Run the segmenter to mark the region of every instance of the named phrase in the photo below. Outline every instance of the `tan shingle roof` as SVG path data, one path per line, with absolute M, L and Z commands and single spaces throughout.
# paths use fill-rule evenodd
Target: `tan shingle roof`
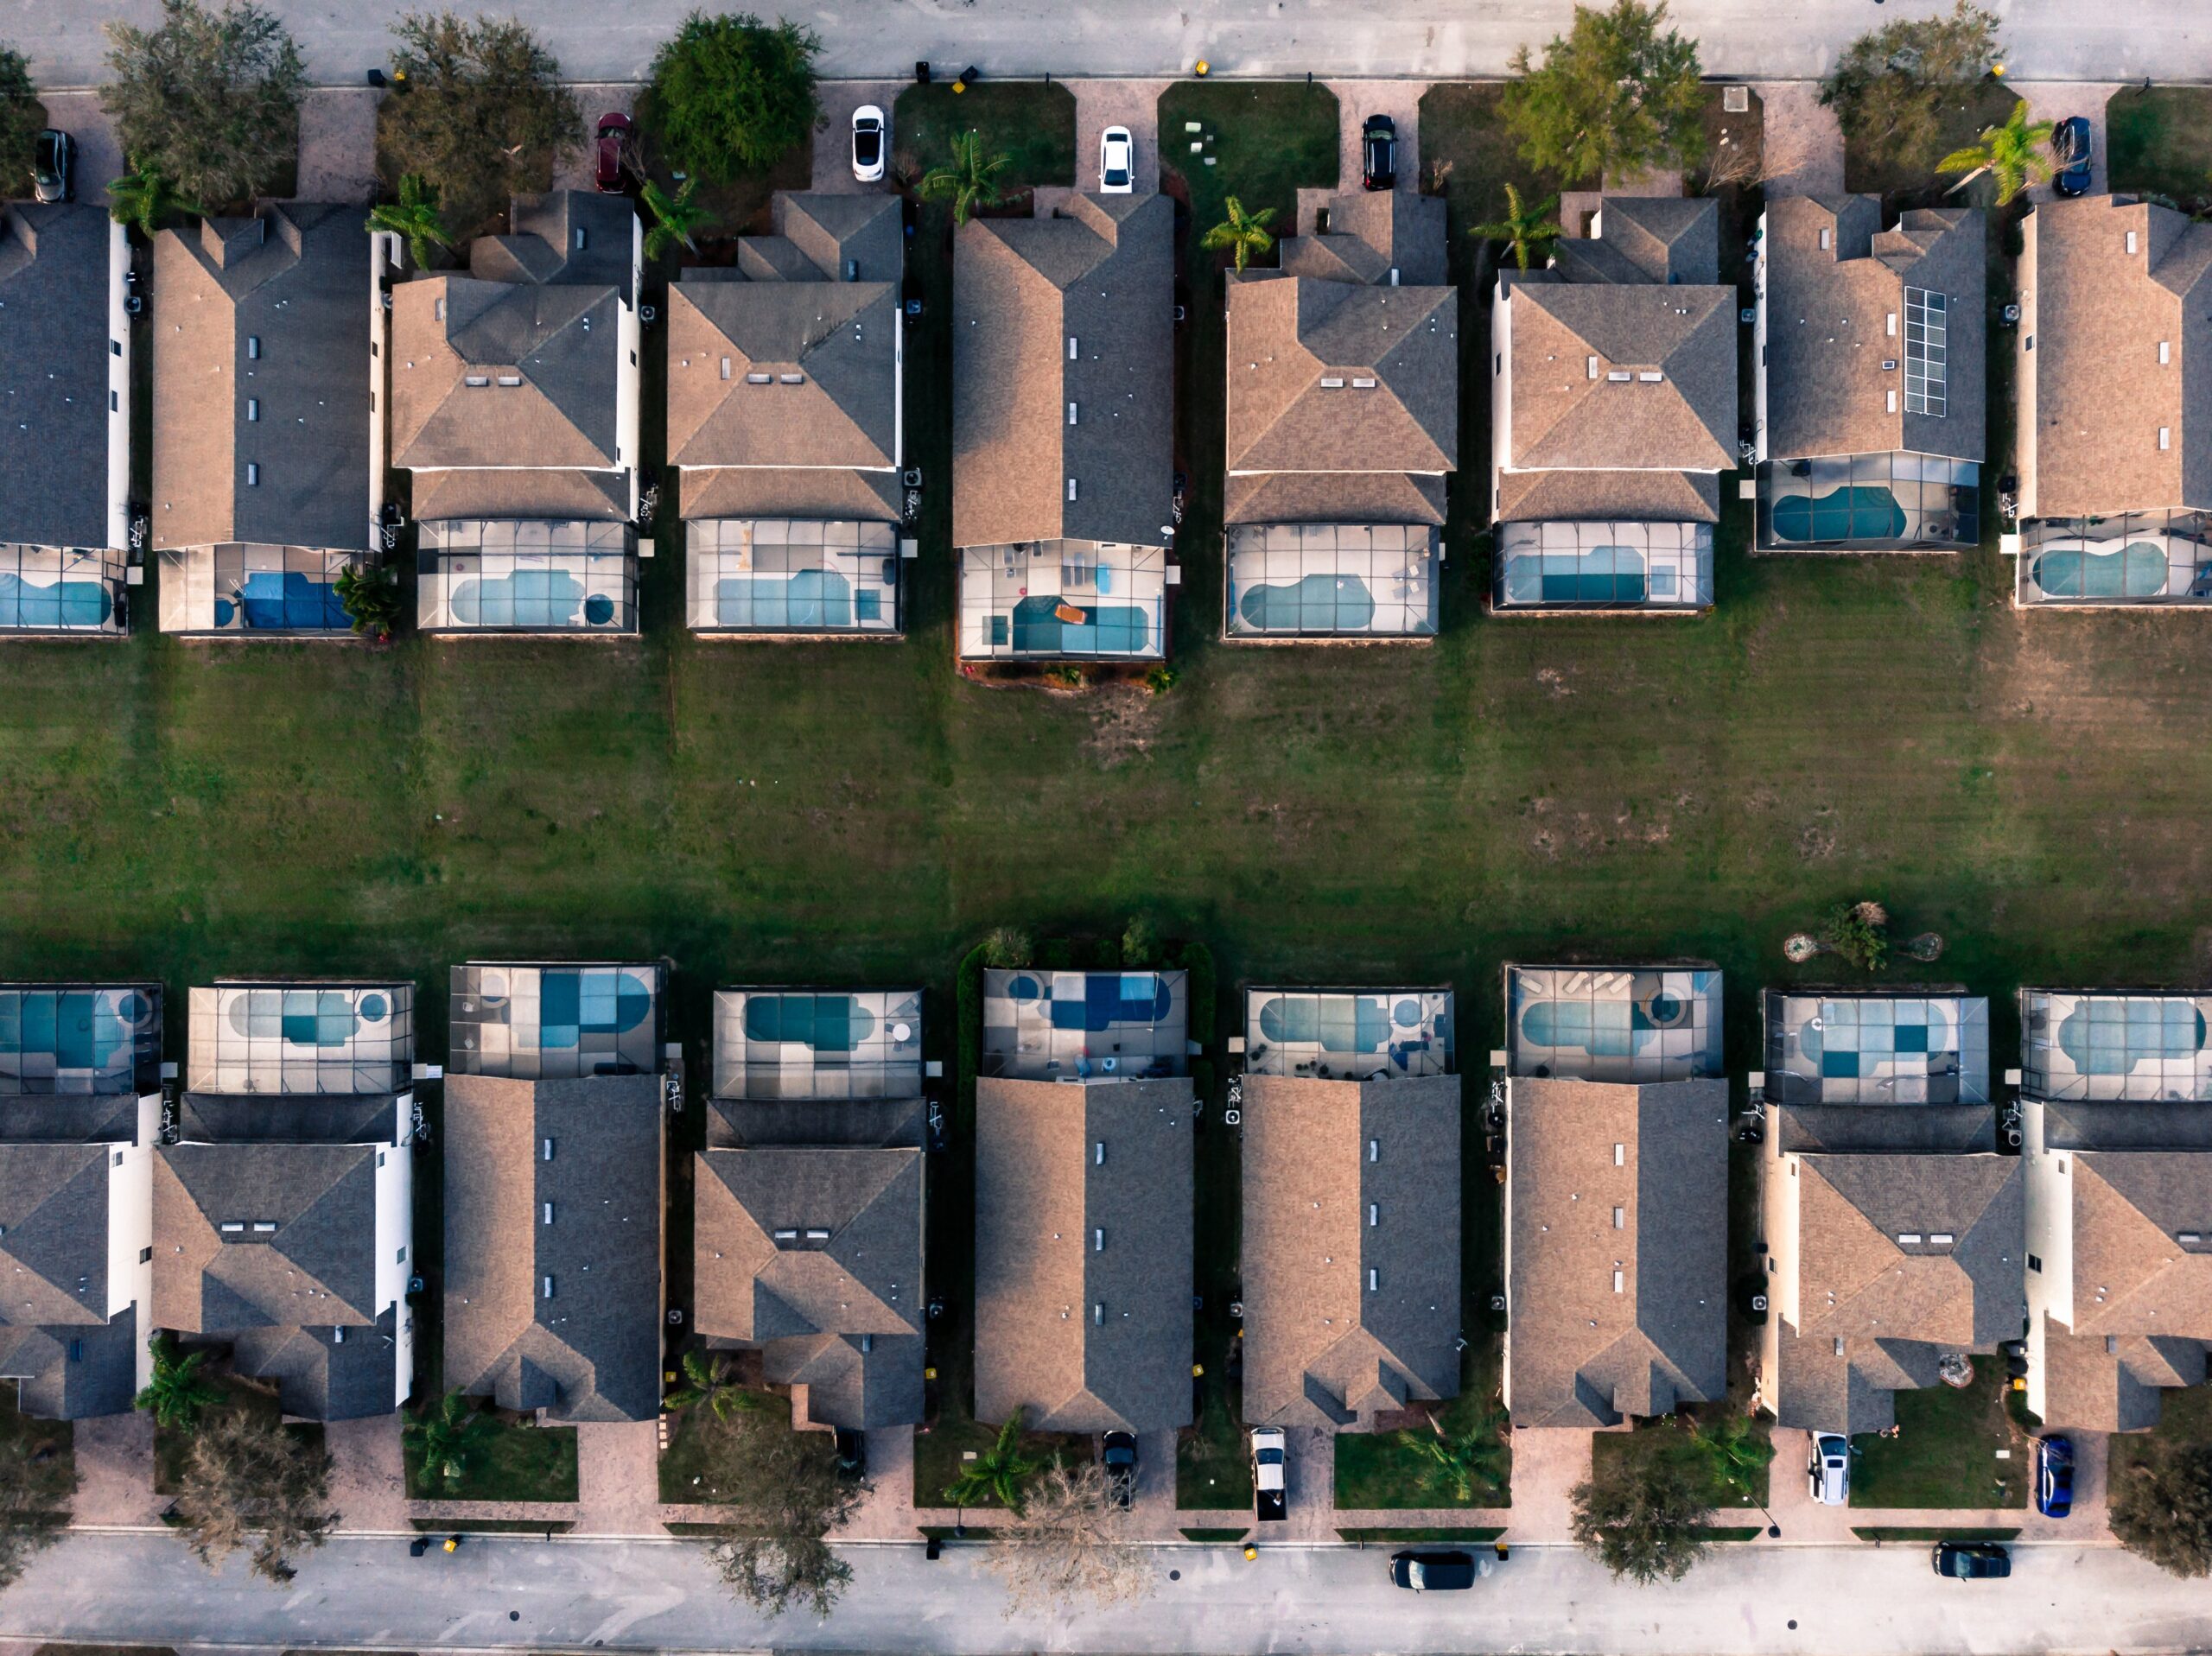
M 1509 1271 L 1508 1398 L 1516 1425 L 1598 1427 L 1719 1397 L 1726 1390 L 1726 1286 L 1727 1208 L 1727 1084 L 1715 1080 L 1633 1085 L 1515 1077 L 1509 1094 Z
M 1459 1382 L 1460 1183 L 1459 1079 L 1452 1075 L 1365 1082 L 1252 1075 L 1244 1083 L 1242 1279 L 1244 1315 L 1243 1417 L 1247 1423 L 1341 1428 L 1414 1400 L 1455 1396 Z
M 683 466 L 892 468 L 895 445 L 898 292 L 889 282 L 677 282 L 670 289 L 668 346 L 668 450 L 671 461 Z M 747 375 L 772 375 L 767 383 L 752 384 Z
M 392 463 L 408 468 L 532 466 L 612 469 L 617 465 L 615 432 L 620 301 L 614 288 L 520 285 L 441 275 L 398 284 L 392 294 Z
M 1363 190 L 1332 195 L 1304 190 L 1300 193 L 1300 232 L 1278 240 L 1278 269 L 1281 273 L 1336 282 L 1385 283 L 1393 268 L 1405 287 L 1440 286 L 1448 283 L 1446 205 L 1443 199 L 1406 190 L 1369 192 Z M 1325 210 L 1329 217 L 1327 233 L 1318 232 L 1318 213 Z
M 1192 1420 L 1192 1094 L 1188 1079 L 1076 1084 L 984 1078 L 977 1083 L 975 1408 L 979 1419 L 995 1424 L 1022 1408 L 1031 1428 L 1087 1433 L 1116 1428 L 1140 1431 L 1183 1425 Z
M 1669 521 L 1718 523 L 1719 486 L 1715 473 L 1664 471 L 1563 470 L 1555 472 L 1507 473 L 1500 474 L 1497 517 L 1502 521 Z

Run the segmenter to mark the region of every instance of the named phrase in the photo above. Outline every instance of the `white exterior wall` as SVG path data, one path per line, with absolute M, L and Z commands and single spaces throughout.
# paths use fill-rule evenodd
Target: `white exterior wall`
M 1755 461 L 1763 462 L 1769 459 L 1767 352 L 1768 328 L 1768 262 L 1767 216 L 1763 211 L 1758 220 L 1757 257 L 1753 266 L 1756 314 L 1754 338 L 1754 427 Z
M 162 1101 L 159 1093 L 139 1097 L 135 1143 L 109 1146 L 108 1233 L 106 1268 L 107 1301 L 104 1313 L 111 1320 L 128 1308 L 136 1308 L 136 1381 L 141 1388 L 151 1380 L 151 1355 L 148 1344 L 152 1334 L 152 1148 L 158 1137 Z
M 398 1128 L 392 1146 L 378 1148 L 376 1172 L 376 1304 L 378 1315 L 387 1307 L 395 1309 L 395 1407 L 404 1403 L 413 1387 L 412 1317 L 406 1294 L 408 1280 L 416 1270 L 412 1220 L 412 1158 L 407 1142 L 413 1105 L 412 1094 L 402 1094 L 397 1103 Z
M 384 505 L 387 457 L 387 368 L 390 352 L 390 317 L 384 302 L 384 282 L 388 268 L 395 272 L 404 267 L 403 240 L 388 232 L 370 234 L 369 292 L 372 347 L 369 365 L 371 412 L 369 479 L 369 545 L 372 552 L 381 552 L 381 537 L 378 519 Z
M 126 276 L 131 259 L 124 225 L 110 223 L 109 314 L 111 348 L 108 365 L 111 405 L 106 427 L 107 536 L 110 550 L 129 549 L 129 491 L 130 473 L 131 353 L 130 320 L 125 308 Z
M 1490 520 L 1495 523 L 1500 502 L 1500 477 L 1510 460 L 1510 311 L 1502 280 L 1493 293 L 1491 340 L 1493 357 L 1491 411 L 1492 480 Z
M 631 517 L 635 517 L 639 509 L 642 487 L 640 473 L 641 331 L 639 306 L 641 301 L 644 260 L 642 221 L 633 215 L 632 262 L 628 298 L 621 303 L 618 327 L 618 400 L 616 441 L 619 459 L 629 474 Z M 651 553 L 648 543 L 640 545 L 640 555 Z
M 1511 1405 L 1511 1331 L 1517 1311 L 1511 1300 L 1513 1276 L 1512 1243 L 1514 1234 L 1514 1183 L 1511 1177 L 1513 1138 L 1520 1128 L 1513 1107 L 1514 1082 L 1509 1075 L 1505 1081 L 1506 1168 L 1508 1175 L 1503 1186 L 1501 1284 L 1507 1297 L 1506 1329 L 1501 1340 L 1501 1400 L 1510 1415 Z
M 2045 1413 L 2044 1318 L 2047 1314 L 2070 1329 L 2073 1301 L 2073 1204 L 2071 1152 L 2044 1150 L 2045 1107 L 2040 1101 L 2023 1099 L 2023 1154 L 2025 1164 L 2025 1251 L 2041 1260 L 2040 1272 L 2023 1267 L 2029 1314 L 2026 1406 L 2039 1416 Z

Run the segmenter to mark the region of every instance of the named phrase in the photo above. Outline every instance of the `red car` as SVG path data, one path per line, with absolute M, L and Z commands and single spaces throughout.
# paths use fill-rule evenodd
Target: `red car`
M 623 194 L 625 187 L 625 159 L 633 124 L 629 116 L 619 111 L 610 111 L 601 116 L 596 128 L 595 184 L 600 193 Z

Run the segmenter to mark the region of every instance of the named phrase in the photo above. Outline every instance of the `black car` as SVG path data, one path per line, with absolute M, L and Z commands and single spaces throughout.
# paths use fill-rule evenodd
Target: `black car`
M 1363 187 L 1369 191 L 1386 191 L 1395 188 L 1397 155 L 1397 143 L 1393 118 L 1380 114 L 1369 117 L 1362 129 Z
M 865 1477 L 867 1466 L 865 1436 L 860 1431 L 840 1428 L 835 1431 L 833 1439 L 836 1460 L 836 1469 L 840 1477 L 849 1482 L 857 1482 Z
M 67 202 L 73 196 L 73 142 L 67 132 L 48 128 L 38 134 L 35 144 L 34 164 L 35 196 L 38 202 L 47 204 Z
M 1948 1541 L 1937 1544 L 1933 1551 L 1934 1572 L 1942 1577 L 1961 1580 L 2006 1578 L 2011 1572 L 2008 1550 L 1996 1542 Z
M 1402 1551 L 1392 1555 L 1389 1566 L 1394 1585 L 1415 1591 L 1467 1589 L 1472 1587 L 1480 1571 L 1474 1556 L 1461 1551 Z
M 2076 116 L 2057 122 L 2052 133 L 2051 147 L 2057 170 L 2052 181 L 2055 192 L 2062 197 L 2075 198 L 2087 194 L 2092 183 L 2091 127 L 2086 117 Z
M 1119 1508 L 1128 1509 L 1133 1501 L 1137 1464 L 1137 1439 L 1134 1434 L 1125 1431 L 1110 1431 L 1103 1435 L 1100 1459 L 1110 1499 Z

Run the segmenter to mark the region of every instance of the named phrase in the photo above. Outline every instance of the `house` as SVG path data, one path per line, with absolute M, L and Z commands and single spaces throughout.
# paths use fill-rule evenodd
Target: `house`
M 152 1185 L 152 1321 L 190 1347 L 228 1347 L 236 1374 L 275 1383 L 283 1412 L 326 1422 L 391 1413 L 413 1390 L 412 1250 L 413 993 L 412 984 L 227 980 L 191 990 L 186 1084 L 173 1132 L 155 1151 Z
M 642 229 L 627 199 L 575 191 L 513 198 L 511 234 L 480 238 L 469 246 L 467 274 L 420 272 L 392 286 L 388 369 L 391 465 L 413 473 L 413 508 L 418 528 L 418 623 L 425 631 L 462 634 L 506 631 L 612 636 L 636 631 L 637 537 Z
M 1946 1367 L 1969 1354 L 1993 1355 L 2022 1329 L 2026 1186 L 2019 1157 L 1999 1153 L 1988 1084 L 1987 1002 L 1953 987 L 1891 991 L 1769 992 L 1764 998 L 1767 1070 L 1752 1083 L 1767 1113 L 1760 1167 L 1767 1316 L 1761 1328 L 1759 1397 L 1782 1425 L 1850 1436 L 1891 1427 L 1897 1392 L 1937 1385 Z
M 1492 508 L 1497 539 L 1492 605 L 1499 613 L 1581 610 L 1692 613 L 1713 604 L 1713 530 L 1719 512 L 1719 476 L 1738 466 L 1737 290 L 1719 279 L 1718 209 L 1714 200 L 1605 196 L 1587 236 L 1559 240 L 1550 269 L 1502 271 L 1492 304 Z
M 1370 1431 L 1413 1405 L 1458 1395 L 1461 1324 L 1460 1084 L 1452 1069 L 1452 999 L 1447 989 L 1338 993 L 1257 989 L 1247 993 L 1243 1115 L 1243 1418 L 1248 1424 Z
M 952 535 L 959 563 L 958 655 L 963 661 L 1161 661 L 1166 654 L 1167 593 L 1180 574 L 1169 562 L 1173 490 L 1173 202 L 1163 194 L 1075 194 L 1046 218 L 970 219 L 954 236 Z
M 1758 550 L 1808 552 L 1955 551 L 1977 546 L 1981 529 L 1980 471 L 1985 448 L 1986 222 L 1977 208 L 1908 208 L 1885 230 L 1878 196 L 1854 194 L 1778 199 L 1765 208 L 1754 269 L 1758 319 L 1754 355 Z
M 453 968 L 452 1052 L 444 1090 L 444 1374 L 448 1387 L 556 1422 L 613 1422 L 652 1419 L 659 1412 L 664 1277 L 664 968 L 655 962 L 600 966 L 478 962 Z
M 334 587 L 340 574 L 369 561 L 378 544 L 372 504 L 371 435 L 372 384 L 371 262 L 359 206 L 266 204 L 247 217 L 212 217 L 155 236 L 149 327 L 153 406 L 149 534 L 160 562 L 159 613 L 163 631 L 221 638 L 347 636 L 352 625 Z
M 2053 1429 L 2132 1432 L 2158 1424 L 2164 1390 L 2204 1383 L 2212 1336 L 2212 1053 L 2205 1037 L 2212 996 L 2024 988 L 2019 993 L 2024 1039 L 2021 1116 L 2026 1183 L 2027 1406 Z
M 895 637 L 902 629 L 899 525 L 903 520 L 903 224 L 895 195 L 779 193 L 772 198 L 774 234 L 739 238 L 734 265 L 690 267 L 669 288 L 667 415 L 669 460 L 680 474 L 687 561 L 687 616 L 694 631 L 709 637 L 794 633 L 842 637 Z
M 130 610 L 130 333 L 124 300 L 130 257 L 125 231 L 97 206 L 0 203 L 0 473 L 19 483 L 0 493 L 0 635 L 123 636 L 128 629 Z
M 2004 543 L 2016 557 L 2015 606 L 2037 608 L 2212 603 L 2212 229 L 2170 207 L 2130 196 L 2109 195 L 2039 203 L 2023 222 L 2017 371 L 2019 534 Z
M 1505 1402 L 1515 1426 L 1599 1429 L 1722 1398 L 1726 1389 L 1727 1088 L 1720 1075 L 1721 973 L 1709 968 L 1507 967 Z
M 1058 1082 L 1007 1078 L 986 1072 L 976 1086 L 975 1408 L 977 1419 L 995 1424 L 1020 1413 L 1028 1429 L 1078 1433 L 1176 1429 L 1192 1421 L 1193 1092 L 1185 1076 Z
M 1458 292 L 1446 279 L 1445 201 L 1410 192 L 1299 193 L 1300 232 L 1278 244 L 1279 268 L 1232 274 L 1228 286 L 1224 635 L 1233 640 L 1431 638 L 1435 635 L 1446 476 L 1456 467 L 1459 403 Z
M 804 991 L 760 988 L 720 990 L 715 998 L 714 1092 L 708 1103 L 706 1148 L 695 1155 L 694 1329 L 709 1348 L 755 1355 L 761 1380 L 789 1389 L 794 1425 L 865 1430 L 918 1423 L 924 1418 L 925 1212 L 919 991 Z
M 71 1420 L 128 1412 L 151 1370 L 147 1342 L 152 1330 L 152 1157 L 161 1117 L 161 988 L 156 984 L 10 984 L 0 985 L 0 1265 L 10 1288 L 0 1311 L 0 1380 L 14 1380 L 16 1409 L 34 1418 Z
M 1187 1074 L 1187 978 L 1183 971 L 1098 971 L 989 968 L 984 973 L 982 1075 L 1048 1081 L 1152 1079 Z

